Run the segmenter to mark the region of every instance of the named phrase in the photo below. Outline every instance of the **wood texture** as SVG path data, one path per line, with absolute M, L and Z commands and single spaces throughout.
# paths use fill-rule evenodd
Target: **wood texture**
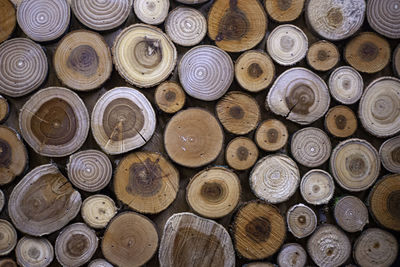
M 339 105 L 330 109 L 327 113 L 325 117 L 325 127 L 329 133 L 336 137 L 343 138 L 349 137 L 355 133 L 357 129 L 357 125 L 358 125 L 356 116 L 352 110 L 348 106 Z
M 382 164 L 384 168 L 393 173 L 400 173 L 400 136 L 397 136 L 386 140 L 381 146 L 379 150 L 379 154 Z
M 224 127 L 227 131 L 237 135 L 243 135 L 248 133 L 256 128 L 259 122 L 261 116 L 259 107 L 255 99 L 249 95 L 246 94 L 239 91 L 231 91 L 226 94 L 216 105 L 216 113 L 220 122 Z
M 234 219 L 232 227 L 235 247 L 238 254 L 250 260 L 263 259 L 273 255 L 282 245 L 286 236 L 286 227 L 284 219 L 277 208 L 272 205 L 257 201 L 251 201 L 243 204 L 238 211 Z
M 199 11 L 193 8 L 179 6 L 171 11 L 168 16 L 165 22 L 165 31 L 172 41 L 177 44 L 183 46 L 192 46 L 196 45 L 201 42 L 204 38 L 207 32 L 207 23 L 206 19 L 203 14 Z
M 296 204 L 288 209 L 286 217 L 288 229 L 295 237 L 300 238 L 304 238 L 312 234 L 315 230 L 317 226 L 317 218 L 315 212 L 309 207 L 303 204 Z
M 123 158 L 119 163 L 115 172 L 114 179 L 114 191 L 117 198 L 138 212 L 151 214 L 158 213 L 164 210 L 175 200 L 179 187 L 179 173 L 174 166 L 159 153 L 149 152 L 134 152 Z
M 216 45 L 222 49 L 229 52 L 241 52 L 252 48 L 258 44 L 265 36 L 267 25 L 267 18 L 263 7 L 258 0 L 237 0 L 233 1 L 229 0 L 215 0 L 208 14 L 208 34 L 211 39 L 215 41 Z
M 313 68 L 318 71 L 327 71 L 331 69 L 337 65 L 340 59 L 340 54 L 338 49 L 333 43 L 323 40 L 321 40 L 312 44 L 309 49 L 307 53 L 307 57 L 306 58 L 309 65 Z
M 363 202 L 359 198 L 352 196 L 345 196 L 336 201 L 334 209 L 334 216 L 338 225 L 344 230 L 348 232 L 355 232 L 362 231 L 365 225 L 368 224 L 368 212 L 367 208 Z
M 8 0 L 1 0 L 0 3 L 0 43 L 8 39 L 14 30 L 16 25 L 16 12 L 14 7 L 12 3 Z
M 155 101 L 158 107 L 163 111 L 167 113 L 175 113 L 182 109 L 186 101 L 186 97 L 185 93 L 179 83 L 172 81 L 165 81 L 158 86 L 155 92 Z
M 154 133 L 156 126 L 156 119 L 154 110 L 148 99 L 138 90 L 128 87 L 117 87 L 108 91 L 101 96 L 96 103 L 92 111 L 91 124 L 92 133 L 99 146 L 108 154 L 114 155 L 123 153 L 140 147 L 147 143 Z
M 262 149 L 266 151 L 275 151 L 280 149 L 284 147 L 288 141 L 289 135 L 288 131 L 284 123 L 278 120 L 274 119 L 271 119 L 264 121 L 260 124 L 255 133 L 255 140 L 258 146 Z
M 329 78 L 329 87 L 332 97 L 341 103 L 347 105 L 356 103 L 361 97 L 363 92 L 364 86 L 363 78 L 354 68 L 347 66 L 342 66 L 335 69 L 331 74 Z
M 315 205 L 327 204 L 331 199 L 334 193 L 335 187 L 333 179 L 329 173 L 323 170 L 319 169 L 314 169 L 309 171 L 302 177 L 300 185 L 300 191 L 303 198 L 306 202 L 310 204 Z
M 327 134 L 323 131 L 317 128 L 313 127 L 308 127 L 300 130 L 296 132 L 292 135 L 291 142 L 291 153 L 297 162 L 305 166 L 310 167 L 316 167 L 321 165 L 326 162 L 329 158 L 331 153 L 331 143 L 329 138 Z
M 106 227 L 109 222 L 117 213 L 117 208 L 113 199 L 105 195 L 98 194 L 92 195 L 84 200 L 82 204 L 81 210 L 81 214 L 82 218 L 87 225 L 95 229 L 102 229 Z
M 2 211 L 6 201 L 4 193 L 1 189 L 0 192 L 0 214 L 1 212 Z
M 155 253 L 157 250 L 159 237 L 153 222 L 143 215 L 133 212 L 122 212 L 112 220 L 105 231 L 101 247 L 103 254 L 108 261 L 115 265 L 123 267 L 136 267 L 144 265 Z
M 256 163 L 259 154 L 258 149 L 254 142 L 250 139 L 246 137 L 238 137 L 233 139 L 227 144 L 225 154 L 225 159 L 228 165 L 232 168 L 236 170 L 246 170 L 252 167 Z
M 19 240 L 15 250 L 17 261 L 20 266 L 25 267 L 45 267 L 49 265 L 53 261 L 54 257 L 54 250 L 52 245 L 47 239 L 43 238 L 37 238 L 25 236 Z
M 13 97 L 19 97 L 27 94 L 37 89 L 44 81 L 48 73 L 48 64 L 46 55 L 41 46 L 26 38 L 19 38 L 19 37 L 3 42 L 5 43 L 0 44 L 0 65 L 2 66 L 0 69 L 0 93 Z
M 303 10 L 305 0 L 265 0 L 265 7 L 268 14 L 272 19 L 278 22 L 287 22 L 292 21 L 298 18 L 302 12 Z
M 290 267 L 300 267 L 305 266 L 305 265 L 307 261 L 307 254 L 303 247 L 299 244 L 295 243 L 289 243 L 284 245 L 278 255 L 277 261 L 279 265 L 279 266 Z
M 200 4 L 208 1 L 210 0 L 175 0 L 178 2 L 186 4 Z
M 235 63 L 235 75 L 236 79 L 242 88 L 248 91 L 253 92 L 258 92 L 262 90 L 267 88 L 271 83 L 275 75 L 275 67 L 273 62 L 267 53 L 261 50 L 250 50 L 241 54 Z
M 267 96 L 266 105 L 271 111 L 278 115 L 284 116 L 287 119 L 298 123 L 302 125 L 306 125 L 315 121 L 324 115 L 328 109 L 330 102 L 330 97 L 327 85 L 325 83 L 318 75 L 304 68 L 296 67 L 283 72 L 274 83 Z
M 13 250 L 17 243 L 17 233 L 15 229 L 11 223 L 5 220 L 1 219 L 0 220 L 0 256 L 4 256 L 8 254 Z
M 300 174 L 296 163 L 288 156 L 284 154 L 274 154 L 266 156 L 258 161 L 251 171 L 249 179 L 250 186 L 255 195 L 259 198 L 271 203 L 280 203 L 286 201 L 294 194 L 298 187 L 300 180 Z
M 171 118 L 165 128 L 164 137 L 164 141 L 165 149 L 171 159 L 175 162 L 181 165 L 192 168 L 203 166 L 215 160 L 222 149 L 224 139 L 224 135 L 221 127 L 216 119 L 212 114 L 205 110 L 200 108 L 189 108 L 178 113 Z
M 394 51 L 393 56 L 392 63 L 393 61 L 393 69 L 395 73 L 399 78 L 400 76 L 400 44 L 399 44 Z
M 345 39 L 357 32 L 362 25 L 364 21 L 366 6 L 365 0 L 347 0 L 349 1 L 335 0 L 322 1 L 316 0 L 311 0 L 307 2 L 305 10 L 305 16 L 309 26 L 320 36 L 325 39 L 336 41 Z
M 166 18 L 168 14 L 170 4 L 170 0 L 135 0 L 133 4 L 133 9 L 137 17 L 143 22 L 147 24 L 156 25 L 163 23 Z
M 205 101 L 212 101 L 220 98 L 227 92 L 234 78 L 234 68 L 232 60 L 228 54 L 222 50 L 214 46 L 208 45 L 201 45 L 193 48 L 184 54 L 178 65 L 178 72 L 180 81 L 187 94 L 195 98 Z
M 376 31 L 381 34 L 389 38 L 397 39 L 400 38 L 400 30 L 398 26 L 400 23 L 400 3 L 395 0 L 368 0 L 367 7 L 367 12 L 366 12 L 369 25 Z
M 319 266 L 339 266 L 345 263 L 351 254 L 351 244 L 348 238 L 340 229 L 333 225 L 326 224 L 321 226 L 320 226 L 308 240 L 307 245 L 307 249 L 309 254 L 315 263 Z
M 60 41 L 54 55 L 53 60 L 54 68 L 58 77 L 62 82 L 64 84 L 73 89 L 80 91 L 85 91 L 95 89 L 99 87 L 110 77 L 112 69 L 112 61 L 110 49 L 102 36 L 93 32 L 85 30 L 78 30 L 69 33 Z
M 95 259 L 97 260 L 93 260 L 89 263 L 88 267 L 112 267 L 114 266 L 107 261 L 103 259 Z
M 119 33 L 114 42 L 112 49 L 114 64 L 120 75 L 128 82 L 136 86 L 147 88 L 158 84 L 166 79 L 171 73 L 175 66 L 177 58 L 177 52 L 173 43 L 166 34 L 156 27 L 144 24 L 133 24 Z
M 332 153 L 330 160 L 330 168 L 332 175 L 340 186 L 346 190 L 356 192 L 365 190 L 371 186 L 377 179 L 380 171 L 380 162 L 378 153 L 374 147 L 366 140 L 352 138 L 341 142 L 335 148 Z
M 10 196 L 8 209 L 9 215 L 13 223 L 20 231 L 33 236 L 40 236 L 49 234 L 62 228 L 71 220 L 77 216 L 81 206 L 81 197 L 78 191 L 74 190 L 72 186 L 64 176 L 60 172 L 56 166 L 51 164 L 46 164 L 35 168 L 26 175 L 14 188 Z
M 28 37 L 35 41 L 40 42 L 52 41 L 60 37 L 67 29 L 69 25 L 71 15 L 69 3 L 65 0 L 37 0 L 33 1 L 29 0 L 22 0 L 17 9 L 17 19 L 19 27 L 21 28 Z
M 371 82 L 365 90 L 360 101 L 358 114 L 361 122 L 365 130 L 374 135 L 380 137 L 388 137 L 396 134 L 400 132 L 400 79 L 392 77 L 381 77 Z
M 9 114 L 10 107 L 9 106 L 7 99 L 0 95 L 0 123 L 2 123 L 8 118 Z
M 380 71 L 389 63 L 391 54 L 390 46 L 387 40 L 372 32 L 363 32 L 358 35 L 348 42 L 344 50 L 343 56 L 347 63 L 357 70 L 361 72 L 370 73 L 375 73 Z
M 4 125 L 0 125 L 0 185 L 4 185 L 9 183 L 13 181 L 16 177 L 20 175 L 25 171 L 28 161 L 28 156 L 27 151 L 23 142 L 17 132 L 10 128 Z
M 129 14 L 130 14 L 133 0 L 107 0 L 103 1 L 95 0 L 71 0 L 71 7 L 74 14 L 77 19 L 83 24 L 91 29 L 98 31 L 104 31 L 113 29 L 119 26 L 127 19 Z
M 24 104 L 19 115 L 19 125 L 23 138 L 32 148 L 38 154 L 50 157 L 63 157 L 72 154 L 82 146 L 88 135 L 90 125 L 88 111 L 82 99 L 75 93 L 63 87 L 48 87 L 37 92 Z
M 374 186 L 370 192 L 369 197 L 369 205 L 370 212 L 374 219 L 381 225 L 385 227 L 396 231 L 400 231 L 400 218 L 399 214 L 400 198 L 400 175 L 396 174 L 391 174 L 393 175 L 388 175 L 380 179 Z
M 58 261 L 62 266 L 75 267 L 81 266 L 86 263 L 91 259 L 95 252 L 98 246 L 98 239 L 95 232 L 83 223 L 76 223 L 68 226 L 64 228 L 58 236 L 55 243 L 55 254 Z
M 161 267 L 186 266 L 201 267 L 199 266 L 224 267 L 235 266 L 235 254 L 231 238 L 223 226 L 213 221 L 195 215 L 191 213 L 186 212 L 172 215 L 167 221 L 164 228 L 158 256 Z
M 1 259 L 0 260 L 0 267 L 16 267 L 18 266 L 13 259 L 9 258 L 3 258 Z
M 190 207 L 197 213 L 204 217 L 216 219 L 223 217 L 232 212 L 240 201 L 241 189 L 240 181 L 237 175 L 231 170 L 221 167 L 212 167 L 212 168 L 201 171 L 192 177 L 186 189 L 186 200 Z

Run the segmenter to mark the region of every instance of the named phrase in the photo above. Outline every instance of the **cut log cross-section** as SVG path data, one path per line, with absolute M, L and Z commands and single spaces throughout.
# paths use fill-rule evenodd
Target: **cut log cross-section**
M 215 41 L 218 47 L 229 52 L 239 52 L 253 48 L 255 46 L 264 38 L 267 26 L 267 18 L 263 7 L 259 1 L 255 0 L 216 0 L 210 10 L 208 17 L 208 33 L 211 39 Z
M 333 68 L 338 63 L 340 58 L 340 54 L 338 48 L 334 44 L 327 41 L 322 40 L 312 44 L 308 51 L 307 56 L 307 61 L 309 65 L 313 68 L 318 71 L 327 71 Z
M 400 173 L 400 136 L 396 136 L 385 141 L 381 146 L 379 152 L 380 157 L 382 164 L 385 168 L 386 169 L 393 173 Z
M 3 258 L 1 259 L 0 260 L 0 267 L 18 267 L 18 266 L 14 260 L 10 258 Z
M 218 267 L 229 267 L 235 265 L 235 254 L 231 238 L 223 226 L 211 220 L 205 219 L 190 213 L 181 213 L 175 214 L 169 218 L 165 225 L 158 255 L 159 261 L 161 267 L 187 266 L 199 267 L 203 266 Z
M 339 102 L 347 105 L 356 103 L 361 97 L 363 92 L 364 86 L 363 78 L 354 68 L 347 66 L 343 66 L 334 70 L 331 74 L 329 80 L 329 88 L 332 96 Z
M 30 235 L 36 236 L 40 236 L 48 234 L 58 230 L 63 227 L 78 214 L 81 206 L 81 197 L 78 191 L 74 190 L 72 186 L 64 176 L 59 171 L 55 165 L 48 164 L 37 167 L 27 174 L 14 188 L 10 196 L 8 210 L 10 217 L 14 225 L 21 231 Z
M 165 81 L 158 86 L 155 93 L 155 100 L 158 107 L 163 111 L 167 113 L 174 113 L 182 109 L 185 103 L 186 97 L 185 93 L 182 88 L 177 82 L 169 81 Z
M 367 208 L 363 202 L 359 198 L 352 196 L 346 196 L 336 201 L 334 209 L 334 214 L 337 224 L 344 230 L 348 232 L 353 232 L 362 231 L 364 227 L 368 222 L 368 212 Z
M 287 220 L 288 229 L 295 237 L 300 238 L 304 238 L 312 234 L 315 230 L 317 226 L 317 218 L 315 213 L 312 209 L 305 205 L 301 204 L 298 204 L 293 206 L 288 210 L 286 218 Z
M 337 137 L 344 138 L 348 137 L 352 135 L 356 132 L 357 128 L 357 119 L 354 113 L 348 106 L 339 105 L 330 109 L 327 113 L 325 117 L 325 126 L 328 132 Z
M 239 210 L 236 215 L 233 222 L 232 228 L 236 251 L 242 256 L 251 260 L 267 258 L 275 253 L 282 245 L 286 236 L 286 225 L 283 217 L 275 206 L 261 202 L 254 201 L 245 203 Z
M 0 220 L 0 256 L 3 256 L 8 254 L 13 250 L 17 243 L 17 232 L 11 223 L 5 220 L 1 219 Z
M 392 59 L 393 65 L 393 69 L 395 73 L 399 78 L 400 76 L 400 43 L 396 48 L 393 54 L 393 61 Z
M 1 212 L 2 211 L 5 204 L 6 198 L 5 200 L 5 196 L 2 190 L 0 190 L 0 214 Z
M 269 16 L 274 20 L 278 22 L 287 22 L 292 21 L 298 18 L 302 12 L 303 10 L 305 0 L 265 0 L 265 7 Z
M 170 4 L 170 0 L 135 0 L 133 4 L 133 9 L 137 17 L 142 21 L 147 24 L 156 25 L 163 23 L 167 16 Z
M 323 170 L 317 169 L 313 169 L 306 173 L 303 177 L 301 181 L 300 187 L 300 191 L 303 198 L 309 203 L 315 205 L 327 204 L 333 196 L 335 187 L 333 179 L 329 173 Z
M 117 198 L 138 212 L 151 214 L 158 213 L 165 209 L 175 200 L 179 187 L 179 174 L 175 167 L 160 154 L 151 152 L 135 152 L 122 159 L 119 163 L 114 176 L 114 190 Z
M 47 239 L 43 238 L 36 238 L 25 236 L 20 239 L 15 250 L 17 260 L 18 264 L 24 267 L 45 267 L 49 265 L 53 261 L 54 257 L 54 250 L 52 245 Z
M 230 167 L 236 170 L 246 170 L 250 168 L 255 164 L 259 154 L 258 149 L 254 142 L 250 139 L 245 137 L 237 137 L 229 142 L 226 147 L 225 156 L 226 161 Z
M 117 213 L 117 208 L 113 199 L 105 195 L 96 194 L 98 195 L 93 195 L 85 199 L 82 204 L 81 210 L 81 214 L 83 219 L 87 225 L 95 229 L 101 229 L 107 226 L 109 222 Z
M 7 99 L 0 95 L 0 123 L 3 123 L 8 117 L 10 108 Z
M 307 259 L 307 254 L 303 247 L 299 244 L 295 243 L 289 243 L 284 245 L 279 253 L 277 260 L 277 261 L 279 265 L 280 266 L 300 267 L 305 266 Z
M 0 43 L 9 38 L 10 34 L 11 35 L 15 28 L 16 24 L 16 12 L 14 7 L 12 3 L 8 0 L 0 0 Z
M 278 120 L 274 119 L 270 119 L 261 123 L 257 130 L 255 134 L 255 140 L 258 146 L 262 149 L 266 151 L 275 151 L 280 149 L 284 147 L 288 140 L 289 136 L 288 131 L 284 123 Z
M 400 3 L 396 0 L 368 0 L 367 7 L 367 12 L 366 12 L 369 25 L 376 31 L 381 34 L 389 38 L 396 39 L 400 38 L 400 30 L 398 26 L 400 23 Z

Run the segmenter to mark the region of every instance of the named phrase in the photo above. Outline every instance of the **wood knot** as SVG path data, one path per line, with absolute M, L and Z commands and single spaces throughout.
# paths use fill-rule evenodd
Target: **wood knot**
M 341 130 L 345 129 L 347 122 L 347 121 L 346 117 L 342 115 L 339 115 L 335 117 L 335 123 L 337 128 Z
M 248 68 L 248 75 L 253 78 L 258 78 L 263 74 L 263 70 L 262 69 L 258 63 L 252 63 Z
M 237 158 L 241 161 L 243 161 L 247 160 L 249 153 L 248 149 L 246 147 L 240 146 L 237 150 Z
M 172 91 L 168 90 L 165 95 L 165 99 L 169 102 L 174 102 L 176 99 L 176 93 Z
M 317 57 L 319 61 L 325 61 L 329 58 L 329 54 L 324 50 L 319 50 L 317 54 Z
M 276 129 L 269 129 L 267 132 L 267 138 L 269 143 L 276 143 L 278 140 L 279 133 L 278 132 Z

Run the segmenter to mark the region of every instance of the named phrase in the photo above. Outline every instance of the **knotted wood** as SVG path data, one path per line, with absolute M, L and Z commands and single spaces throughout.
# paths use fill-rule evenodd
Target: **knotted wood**
M 305 16 L 309 26 L 319 35 L 325 39 L 337 41 L 345 39 L 357 32 L 362 25 L 364 21 L 366 6 L 365 0 L 350 0 L 346 1 L 336 0 L 321 1 L 317 0 L 311 0 L 307 2 L 305 10 Z
M 58 236 L 55 243 L 55 254 L 58 261 L 62 266 L 75 267 L 81 266 L 86 263 L 91 259 L 95 252 L 98 246 L 98 239 L 94 230 L 91 229 L 83 223 L 76 223 L 68 226 L 64 228 Z
M 14 7 L 12 3 L 8 0 L 0 0 L 0 43 L 6 40 L 7 40 L 14 30 L 16 25 L 16 12 Z
M 327 113 L 325 117 L 325 127 L 329 133 L 336 137 L 344 138 L 353 135 L 357 129 L 357 120 L 356 116 L 352 110 L 346 106 L 342 105 L 338 105 L 330 109 Z
M 258 0 L 216 0 L 213 4 L 208 15 L 208 34 L 211 39 L 215 41 L 216 45 L 222 49 L 229 52 L 241 52 L 253 48 L 264 38 L 267 27 L 267 18 L 264 9 Z
M 113 199 L 105 195 L 97 194 L 89 197 L 84 200 L 82 204 L 81 210 L 81 214 L 82 218 L 87 225 L 95 229 L 101 229 L 106 227 L 109 222 L 117 213 L 117 208 Z
M 309 49 L 307 53 L 307 57 L 306 58 L 309 65 L 313 68 L 318 71 L 327 71 L 331 69 L 336 66 L 340 59 L 340 54 L 338 49 L 333 43 L 323 40 L 321 40 L 312 44 Z
M 10 108 L 8 103 L 7 99 L 0 95 L 0 123 L 3 123 L 8 117 Z
M 15 250 L 15 252 L 18 264 L 23 267 L 45 267 L 49 265 L 53 261 L 54 257 L 54 250 L 52 245 L 47 239 L 43 238 L 36 238 L 27 236 L 23 236 L 19 241 Z
M 112 267 L 114 266 L 105 260 L 103 259 L 97 259 L 92 261 L 91 261 L 88 266 L 89 267 Z
M 374 135 L 380 137 L 386 137 L 394 135 L 400 132 L 400 79 L 392 77 L 382 77 L 371 82 L 365 90 L 360 101 L 358 114 L 361 122 L 365 130 Z
M 92 132 L 95 139 L 98 144 L 106 153 L 111 155 L 120 154 L 137 148 L 142 146 L 150 140 L 156 128 L 156 120 L 155 113 L 151 104 L 143 94 L 137 90 L 129 87 L 117 87 L 108 91 L 99 98 L 92 111 L 91 124 Z
M 353 104 L 357 102 L 361 97 L 363 92 L 364 86 L 363 78 L 354 68 L 347 66 L 341 66 L 343 67 L 336 68 L 331 74 L 329 78 L 329 87 L 331 94 L 337 101 L 346 105 Z
M 248 91 L 253 92 L 258 92 L 268 87 L 272 81 L 275 75 L 275 67 L 271 59 L 268 54 L 260 50 L 252 50 L 242 53 L 239 57 L 235 63 L 235 75 L 236 79 L 242 88 Z
M 367 208 L 363 202 L 359 198 L 352 196 L 346 196 L 341 198 L 335 203 L 334 210 L 334 216 L 338 225 L 344 230 L 348 232 L 355 232 L 362 231 L 365 225 L 368 224 L 368 212 Z
M 51 164 L 46 164 L 35 168 L 26 175 L 14 188 L 10 196 L 8 209 L 9 215 L 13 223 L 20 231 L 33 236 L 40 236 L 52 233 L 62 228 L 79 213 L 81 205 L 81 197 L 78 191 L 74 190 L 72 186 L 65 177 L 61 174 L 56 166 Z
M 197 213 L 204 217 L 212 218 L 214 219 L 223 217 L 232 212 L 236 207 L 240 199 L 241 190 L 240 181 L 237 175 L 231 170 L 221 167 L 213 167 L 213 168 L 202 170 L 193 177 L 191 179 L 186 189 L 186 200 L 190 207 Z
M 400 43 L 396 48 L 393 54 L 393 60 L 392 58 L 393 65 L 393 69 L 395 73 L 399 78 L 400 76 Z
M 252 201 L 246 203 L 241 206 L 236 215 L 232 224 L 233 237 L 236 250 L 239 255 L 251 260 L 262 259 L 266 258 L 276 253 L 283 243 L 286 236 L 286 225 L 283 217 L 275 206 L 259 201 Z
M 5 220 L 1 219 L 0 220 L 0 256 L 4 256 L 8 254 L 13 250 L 17 243 L 17 233 L 15 229 L 11 223 Z
M 101 246 L 104 257 L 114 265 L 124 267 L 136 267 L 144 265 L 154 255 L 157 250 L 159 237 L 153 222 L 143 215 L 133 212 L 124 212 L 115 217 L 110 223 L 104 234 L 104 237 Z
M 224 136 L 222 129 L 215 117 L 206 110 L 199 108 L 189 108 L 178 113 L 171 118 L 165 128 L 164 139 L 164 143 L 166 151 L 171 159 L 175 162 L 181 165 L 192 168 L 203 166 L 215 160 L 219 154 L 223 146 Z
M 278 255 L 277 261 L 279 265 L 280 266 L 301 267 L 305 266 L 305 265 L 307 261 L 307 254 L 303 247 L 299 244 L 295 243 L 289 243 L 284 245 Z
M 158 107 L 163 111 L 167 113 L 175 113 L 183 108 L 186 101 L 186 97 L 185 93 L 182 88 L 177 82 L 171 81 L 165 81 L 158 86 L 155 92 L 155 100 Z
M 329 138 L 327 134 L 323 131 L 317 128 L 313 127 L 308 127 L 300 130 L 296 132 L 292 135 L 291 144 L 291 153 L 297 162 L 305 166 L 310 167 L 316 167 L 321 165 L 329 159 L 331 152 L 331 143 Z
M 309 171 L 302 177 L 300 185 L 300 191 L 302 196 L 306 202 L 310 204 L 315 205 L 327 204 L 332 198 L 334 193 L 335 187 L 333 179 L 329 173 L 323 170 L 319 169 L 314 169 Z
M 265 7 L 268 14 L 272 19 L 278 22 L 287 22 L 292 21 L 298 18 L 302 12 L 303 10 L 305 0 L 265 0 Z
M 319 266 L 339 266 L 345 263 L 351 254 L 351 244 L 348 238 L 340 229 L 333 225 L 326 224 L 321 226 L 320 226 L 308 240 L 307 245 L 307 249 L 309 254 L 315 263 Z
M 369 267 L 380 266 L 386 266 L 384 267 L 392 266 L 396 259 L 398 254 L 398 243 L 395 237 L 390 233 L 381 229 L 377 228 L 369 228 L 361 234 L 361 236 L 356 240 L 353 251 L 353 256 L 356 262 L 361 266 Z
M 117 198 L 135 210 L 142 213 L 158 213 L 164 210 L 175 200 L 179 187 L 179 173 L 171 163 L 164 158 L 161 154 L 152 152 L 136 152 L 130 154 L 122 159 L 119 163 L 115 172 L 114 179 L 114 190 Z
M 171 11 L 168 16 L 165 22 L 165 31 L 172 41 L 177 44 L 183 46 L 192 46 L 196 45 L 201 42 L 204 38 L 207 32 L 207 23 L 206 19 L 203 14 L 199 11 L 193 8 L 179 6 Z
M 147 24 L 156 25 L 163 23 L 167 16 L 170 4 L 170 0 L 135 0 L 133 4 L 133 9 L 137 17 L 142 21 Z
M 110 77 L 112 69 L 112 62 L 110 49 L 102 36 L 93 32 L 85 30 L 79 30 L 68 33 L 60 42 L 55 52 L 53 60 L 54 68 L 58 77 L 64 84 L 73 89 L 81 91 L 88 91 L 99 87 Z
M 48 70 L 48 64 L 46 55 L 41 46 L 26 38 L 13 38 L 13 39 L 6 41 L 0 45 L 0 93 L 13 97 L 19 97 L 27 94 L 35 90 L 43 83 L 47 76 Z
M 258 124 L 261 117 L 260 110 L 258 104 L 254 98 L 246 94 L 239 91 L 231 91 L 224 96 L 216 105 L 216 113 L 220 122 L 224 127 L 227 131 L 237 135 L 243 135 L 248 133 L 256 128 Z
M 295 237 L 300 238 L 304 238 L 312 234 L 315 230 L 317 226 L 317 218 L 315 213 L 312 209 L 305 205 L 301 204 L 296 204 L 290 208 L 287 212 L 286 218 L 288 227 L 288 229 Z
M 226 147 L 225 155 L 225 159 L 228 165 L 232 168 L 236 170 L 246 170 L 250 168 L 255 164 L 259 154 L 258 149 L 254 142 L 250 139 L 246 137 L 237 137 L 229 142 Z
M 381 146 L 379 151 L 379 155 L 383 166 L 384 166 L 384 168 L 393 173 L 400 173 L 400 136 L 396 136 L 385 141 Z
M 110 181 L 112 176 L 112 165 L 108 157 L 103 153 L 97 150 L 84 150 L 70 156 L 67 166 L 68 177 L 72 184 L 76 187 L 82 190 L 89 192 L 95 192 L 100 190 L 106 187 Z
M 395 0 L 368 0 L 367 7 L 367 12 L 366 12 L 369 25 L 376 31 L 381 34 L 389 38 L 397 39 L 400 38 L 400 30 L 398 26 L 400 23 L 400 3 Z
M 330 160 L 330 168 L 332 175 L 340 186 L 346 190 L 356 192 L 365 190 L 371 186 L 377 179 L 380 171 L 380 162 L 378 153 L 374 147 L 367 141 L 361 139 L 351 138 L 353 139 L 348 139 L 338 144 L 333 151 Z
M 280 149 L 284 147 L 288 141 L 289 135 L 286 126 L 281 121 L 274 119 L 270 119 L 262 122 L 259 126 L 256 131 L 255 136 L 255 140 L 258 146 L 262 149 L 266 151 L 275 151 Z
M 212 101 L 218 99 L 224 95 L 229 88 L 234 78 L 234 67 L 231 57 L 224 51 L 214 46 L 208 45 L 201 45 L 193 48 L 184 54 L 178 65 L 178 72 L 181 83 L 186 93 L 195 98 L 205 101 Z
M 370 212 L 374 219 L 381 225 L 385 227 L 396 231 L 400 231 L 400 216 L 399 212 L 400 202 L 400 174 L 391 174 L 393 175 L 388 175 L 380 179 L 375 185 L 370 192 L 369 197 L 369 206 Z
M 287 119 L 303 125 L 309 124 L 317 120 L 325 114 L 329 107 L 330 101 L 330 97 L 327 85 L 325 83 L 318 75 L 304 68 L 291 68 L 280 75 L 270 89 L 266 100 L 266 104 L 274 114 L 283 116 Z
M 293 65 L 303 59 L 306 55 L 308 48 L 308 38 L 301 29 L 291 24 L 285 24 L 277 27 L 268 35 L 267 44 L 267 49 L 268 53 L 272 58 L 277 63 L 284 66 Z
M 173 214 L 168 220 L 165 225 L 158 255 L 159 261 L 161 267 L 185 266 L 201 267 L 199 266 L 222 267 L 235 266 L 235 254 L 231 238 L 223 226 L 211 220 L 205 219 L 188 212 Z
M 9 183 L 13 181 L 16 177 L 20 175 L 25 171 L 28 161 L 28 156 L 26 148 L 22 140 L 18 134 L 12 129 L 4 125 L 0 125 L 0 185 L 4 185 Z
M 75 93 L 68 89 L 61 87 L 48 87 L 37 92 L 24 104 L 19 115 L 19 125 L 23 138 L 32 148 L 37 153 L 44 156 L 53 157 L 63 157 L 71 154 L 80 148 L 86 140 L 89 129 L 89 115 L 86 106 L 80 97 Z
M 144 24 L 134 24 L 124 29 L 116 38 L 112 50 L 114 63 L 117 70 L 122 77 L 128 82 L 136 86 L 147 88 L 158 84 L 167 78 L 171 73 L 175 66 L 177 58 L 177 52 L 173 43 L 166 34 L 156 27 Z
M 259 198 L 271 203 L 280 203 L 285 201 L 291 197 L 296 191 L 300 181 L 300 174 L 296 163 L 288 156 L 284 154 L 275 154 L 273 155 L 269 155 L 259 160 L 253 168 L 251 172 L 249 180 L 250 186 L 254 194 Z
M 65 0 L 37 0 L 33 1 L 29 0 L 22 0 L 17 9 L 17 20 L 20 27 L 27 36 L 33 40 L 39 42 L 51 41 L 58 38 L 66 31 L 69 26 L 71 13 L 69 3 Z
M 113 29 L 121 25 L 127 18 L 130 14 L 133 0 L 107 0 L 103 1 L 95 0 L 71 0 L 71 7 L 75 16 L 81 23 L 90 28 L 97 31 L 104 31 Z
M 350 66 L 361 72 L 370 73 L 375 73 L 381 71 L 388 64 L 390 60 L 391 54 L 390 46 L 387 40 L 381 37 L 373 32 L 363 32 L 358 35 L 348 42 L 344 50 L 344 58 Z

